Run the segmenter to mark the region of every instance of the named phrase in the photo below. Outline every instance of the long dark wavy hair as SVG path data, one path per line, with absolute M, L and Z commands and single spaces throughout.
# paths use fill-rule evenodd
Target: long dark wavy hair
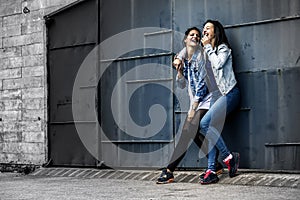
M 212 20 L 210 19 L 206 21 L 203 25 L 203 27 L 208 23 L 212 23 L 214 25 L 215 41 L 215 47 L 217 47 L 222 44 L 224 44 L 228 46 L 228 48 L 232 48 L 231 47 L 229 43 L 226 35 L 225 32 L 223 25 L 218 21 L 216 20 Z

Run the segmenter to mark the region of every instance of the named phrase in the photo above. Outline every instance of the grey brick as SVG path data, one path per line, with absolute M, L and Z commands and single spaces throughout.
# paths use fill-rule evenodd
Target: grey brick
M 0 162 L 3 163 L 9 163 L 13 161 L 13 162 L 17 162 L 19 160 L 18 158 L 18 154 L 2 153 L 1 152 L 0 157 Z M 1 143 L 0 146 L 0 151 L 2 152 L 1 147 Z
M 24 160 L 21 158 L 25 157 L 21 154 L 7 153 L 2 153 L 4 154 L 0 154 L 0 159 L 1 163 L 8 163 L 12 162 L 14 163 L 18 163 L 22 160 Z
M 33 120 L 31 121 L 43 120 L 45 119 L 44 114 L 44 110 L 25 110 L 27 109 L 23 110 L 22 116 L 22 120 Z
M 42 129 L 42 124 L 44 124 L 40 121 L 22 121 L 21 124 L 21 128 L 22 132 L 41 132 L 43 128 Z
M 27 67 L 22 69 L 22 77 L 31 77 L 40 76 L 44 76 L 44 70 L 45 72 L 44 66 L 39 66 L 35 67 Z
M 22 153 L 27 153 L 32 154 L 33 152 L 37 153 L 38 152 L 43 152 L 44 150 L 44 144 L 42 143 L 31 143 L 33 142 L 27 143 L 24 142 L 19 144 L 21 144 L 21 149 Z
M 1 132 L 0 135 L 0 141 L 5 142 L 21 142 L 22 140 L 22 133 L 20 132 Z
M 3 47 L 11 47 L 25 45 L 30 45 L 36 43 L 42 43 L 43 41 L 43 34 L 41 33 L 32 33 L 34 34 L 24 35 L 16 36 L 5 38 L 3 38 Z
M 5 79 L 20 78 L 21 76 L 21 68 L 15 68 L 17 69 L 12 69 L 0 70 L 0 79 Z
M 21 110 L 22 106 L 22 101 L 18 99 L 17 100 L 11 99 L 7 100 L 0 100 L 0 111 L 4 111 L 4 110 L 8 111 L 13 110 Z
M 42 87 L 37 87 L 39 88 L 27 88 L 22 90 L 22 97 L 23 99 L 34 98 L 44 98 L 45 96 L 45 91 L 43 90 L 46 90 Z
M 24 16 L 22 14 L 19 14 L 15 15 L 11 15 L 3 17 L 3 24 L 4 28 L 6 26 L 17 25 L 23 23 Z
M 11 111 L 1 111 L 0 114 L 0 119 L 1 117 L 3 121 L 17 121 L 21 120 L 21 111 L 15 111 L 9 110 Z
M 33 55 L 27 56 L 23 56 L 23 66 L 25 67 L 36 66 L 40 66 L 44 65 L 44 57 L 41 53 L 40 55 Z
M 12 26 L 6 26 L 1 28 L 0 30 L 2 37 L 9 37 L 14 36 L 21 35 L 21 25 L 14 25 Z
M 2 147 L 2 152 L 5 153 L 21 153 L 20 143 L 2 143 L 4 144 L 0 144 Z
M 29 143 L 21 142 L 19 143 L 4 143 L 3 148 L 3 152 L 6 153 L 28 153 L 39 152 L 43 152 L 44 144 L 40 143 Z
M 6 47 L 1 49 L 0 50 L 0 59 L 7 58 L 17 57 L 21 56 L 21 47 Z
M 22 130 L 22 124 L 20 122 L 12 121 L 3 121 L 2 124 L 3 132 L 21 132 Z
M 24 153 L 23 159 L 20 161 L 23 163 L 27 163 L 31 164 L 33 163 L 37 165 L 41 165 L 46 162 L 46 155 L 44 150 L 43 148 L 41 152 L 31 153 L 27 153 L 29 154 Z
M 3 80 L 3 89 L 12 89 L 27 88 L 42 87 L 43 85 L 43 78 L 39 77 L 24 77 L 26 78 L 15 79 Z
M 44 21 L 36 21 L 34 22 L 30 22 L 22 24 L 21 29 L 21 33 L 24 34 L 29 34 L 38 32 L 42 32 L 44 27 Z
M 41 142 L 39 143 L 45 142 L 45 133 L 43 132 L 22 132 L 22 141 L 25 142 Z
M 23 100 L 23 104 L 22 104 L 23 109 L 28 110 L 41 110 L 45 108 L 45 100 L 42 98 L 36 98 L 34 99 L 25 99 Z
M 38 44 L 34 44 L 23 46 L 22 49 L 22 55 L 25 56 L 40 54 L 42 54 L 44 51 L 44 44 L 42 43 L 36 43 Z
M 0 16 L 10 15 L 12 14 L 21 13 L 21 0 L 0 0 Z
M 8 58 L 4 58 L 2 59 L 0 58 L 1 63 L 0 70 L 3 69 L 17 68 L 21 68 L 23 65 L 23 61 L 22 57 L 12 57 Z
M 8 100 L 21 99 L 22 97 L 22 91 L 19 89 L 15 89 L 17 90 L 6 90 L 0 91 L 0 99 L 3 100 Z

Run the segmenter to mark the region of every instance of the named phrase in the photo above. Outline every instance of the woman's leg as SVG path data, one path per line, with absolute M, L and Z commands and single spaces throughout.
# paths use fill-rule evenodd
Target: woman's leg
M 167 168 L 168 169 L 173 172 L 180 162 L 184 157 L 191 141 L 196 137 L 198 130 L 199 126 L 199 122 L 202 117 L 207 111 L 208 110 L 201 109 L 196 112 L 194 117 L 192 120 L 188 120 L 188 118 L 186 118 L 184 124 L 181 135 L 173 153 L 171 159 Z
M 208 151 L 209 151 L 208 156 L 208 169 L 215 170 L 215 165 L 216 151 L 215 147 L 220 150 L 223 159 L 224 159 L 231 154 L 227 147 L 221 135 L 225 120 L 227 115 L 238 107 L 240 95 L 237 87 L 233 88 L 226 96 L 222 96 L 214 103 L 206 114 L 205 114 L 200 123 L 200 130 L 203 135 L 209 140 Z

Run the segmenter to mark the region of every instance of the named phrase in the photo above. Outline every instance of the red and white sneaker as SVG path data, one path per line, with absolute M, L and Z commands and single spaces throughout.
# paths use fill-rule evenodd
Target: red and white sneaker
M 224 160 L 223 161 L 226 165 L 228 168 L 229 173 L 229 177 L 233 177 L 235 176 L 238 169 L 240 158 L 240 154 L 236 152 L 233 152 Z

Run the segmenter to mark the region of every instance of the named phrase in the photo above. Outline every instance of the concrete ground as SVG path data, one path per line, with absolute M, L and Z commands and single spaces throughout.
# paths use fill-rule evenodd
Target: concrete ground
M 158 185 L 154 183 L 160 172 L 157 171 L 110 170 L 88 169 L 76 168 L 41 168 L 28 175 L 24 175 L 19 173 L 0 173 L 0 200 L 33 199 L 73 199 L 140 199 L 219 199 L 268 199 L 272 200 L 281 199 L 300 199 L 299 174 L 269 174 L 242 172 L 237 177 L 229 178 L 225 173 L 221 175 L 219 184 L 205 185 L 201 185 L 196 180 L 199 172 L 187 171 L 180 171 L 175 173 L 175 183 L 163 185 Z M 289 184 L 284 183 L 289 181 Z
M 130 180 L 135 180 L 150 181 L 155 182 L 161 172 L 157 170 L 104 170 L 84 168 L 40 168 L 36 170 L 30 175 L 37 176 L 66 177 L 89 178 L 105 178 L 109 179 Z M 300 173 L 280 173 L 262 172 L 239 169 L 238 174 L 235 178 L 229 178 L 227 169 L 219 176 L 220 180 L 219 183 L 222 184 L 240 185 L 261 186 L 287 187 L 300 189 Z M 175 171 L 174 174 L 175 178 L 175 182 L 190 183 L 199 183 L 199 175 L 203 171 Z

